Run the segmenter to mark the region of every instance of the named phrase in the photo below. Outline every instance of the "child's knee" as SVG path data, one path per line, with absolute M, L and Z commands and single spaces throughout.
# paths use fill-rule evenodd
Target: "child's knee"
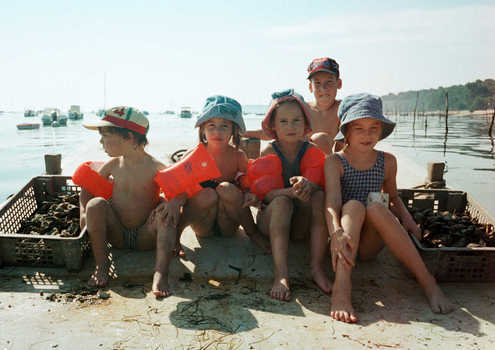
M 385 215 L 387 210 L 389 209 L 384 206 L 384 205 L 380 203 L 374 202 L 375 203 L 370 203 L 366 208 L 366 215 L 372 217 L 381 216 Z
M 217 186 L 216 191 L 220 200 L 231 203 L 238 202 L 242 202 L 242 193 L 234 184 L 227 182 L 222 182 Z
M 292 216 L 294 204 L 292 199 L 286 196 L 278 196 L 274 198 L 270 204 L 272 205 L 273 209 L 277 209 L 287 214 L 288 218 Z
M 217 193 L 215 189 L 209 188 L 205 188 L 200 192 L 194 200 L 195 200 L 199 208 L 203 209 L 207 209 L 211 207 L 216 205 L 218 201 L 218 197 Z
M 91 216 L 93 212 L 103 212 L 109 205 L 108 201 L 101 197 L 95 197 L 88 201 L 86 208 L 86 215 L 87 215 Z

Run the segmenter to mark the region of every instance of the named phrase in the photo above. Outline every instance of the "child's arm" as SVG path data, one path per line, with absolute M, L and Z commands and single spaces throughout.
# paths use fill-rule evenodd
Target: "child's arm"
M 398 219 L 399 219 L 406 231 L 413 234 L 417 239 L 421 239 L 421 230 L 408 211 L 398 194 L 396 182 L 397 164 L 396 158 L 391 154 L 385 152 L 385 174 L 383 187 L 383 191 L 389 194 L 390 203 L 391 205 L 390 209 Z
M 238 149 L 237 153 L 238 161 L 238 166 L 237 168 L 238 172 L 238 176 L 236 176 L 236 182 L 242 185 L 242 178 L 246 176 L 247 172 L 248 164 L 248 159 L 244 151 Z M 257 206 L 259 203 L 257 196 L 249 191 L 249 188 L 245 188 L 241 186 L 239 187 L 243 193 L 243 201 L 242 206 L 243 208 L 251 206 Z
M 265 134 L 265 132 L 261 129 L 257 130 L 248 130 L 245 132 L 241 134 L 241 136 L 249 138 L 256 138 L 262 140 L 272 140 L 273 138 Z
M 341 225 L 341 210 L 342 204 L 340 179 L 342 171 L 340 162 L 336 155 L 331 155 L 326 159 L 324 172 L 325 174 L 325 186 L 326 190 L 325 201 L 325 216 L 329 234 L 329 238 L 331 241 L 331 245 L 330 249 L 333 269 L 336 272 L 337 262 L 338 258 L 345 263 L 345 266 L 349 268 L 355 265 L 351 254 L 352 248 L 351 243 L 351 237 L 343 229 Z

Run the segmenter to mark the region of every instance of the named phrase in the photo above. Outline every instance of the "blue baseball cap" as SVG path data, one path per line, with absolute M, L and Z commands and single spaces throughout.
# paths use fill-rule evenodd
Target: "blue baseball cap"
M 345 139 L 346 125 L 357 119 L 372 118 L 382 122 L 382 133 L 380 140 L 384 139 L 390 135 L 395 127 L 395 123 L 390 120 L 383 115 L 382 105 L 382 101 L 380 97 L 366 93 L 352 94 L 343 99 L 338 110 L 338 114 L 340 121 L 340 131 L 333 140 L 340 141 Z
M 241 132 L 245 132 L 246 129 L 242 114 L 242 108 L 240 104 L 235 99 L 220 95 L 216 95 L 214 96 L 208 97 L 200 115 L 199 115 L 195 125 L 195 127 L 199 127 L 203 123 L 212 118 L 221 118 L 232 121 L 234 123 L 238 126 Z

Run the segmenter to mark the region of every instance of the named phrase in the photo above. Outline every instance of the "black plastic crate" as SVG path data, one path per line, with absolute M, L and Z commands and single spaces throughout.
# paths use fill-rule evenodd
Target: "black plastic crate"
M 86 229 L 82 230 L 77 237 L 67 237 L 18 234 L 22 222 L 36 212 L 48 195 L 53 196 L 60 194 L 71 194 L 80 192 L 80 188 L 72 183 L 71 177 L 67 176 L 52 175 L 50 176 L 39 176 L 32 179 L 17 193 L 6 201 L 0 208 L 0 265 L 35 266 L 64 266 L 71 271 L 77 271 L 81 269 L 84 258 L 89 249 L 89 243 Z
M 435 277 L 439 281 L 461 282 L 465 281 L 480 282 L 495 282 L 495 247 L 466 248 L 448 247 L 436 248 L 425 248 L 415 237 L 411 236 L 414 243 L 421 255 L 428 269 Z M 399 195 L 407 208 L 431 209 L 435 212 L 447 211 L 461 213 L 467 210 L 473 218 L 477 219 L 479 223 L 495 225 L 495 219 L 488 214 L 468 193 L 461 191 L 441 189 L 399 189 Z

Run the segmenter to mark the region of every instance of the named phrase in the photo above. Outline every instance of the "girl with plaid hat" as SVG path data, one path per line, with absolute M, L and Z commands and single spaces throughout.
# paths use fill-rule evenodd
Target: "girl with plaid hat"
M 310 235 L 311 241 L 311 270 L 314 281 L 326 293 L 330 292 L 331 286 L 328 274 L 324 267 L 324 262 L 328 256 L 328 243 L 323 210 L 324 204 L 324 193 L 320 185 L 308 179 L 302 169 L 308 154 L 315 154 L 321 165 L 320 170 L 323 181 L 323 164 L 325 157 L 324 153 L 317 149 L 315 145 L 305 140 L 305 135 L 310 131 L 309 110 L 302 97 L 290 90 L 272 94 L 272 103 L 262 123 L 263 131 L 273 139 L 261 153 L 261 158 L 276 157 L 281 169 L 280 173 L 282 178 L 277 186 L 263 194 L 264 207 L 258 213 L 257 224 L 263 234 L 270 237 L 274 266 L 274 282 L 270 294 L 272 298 L 285 301 L 289 301 L 291 297 L 288 278 L 287 255 L 289 238 L 296 239 L 302 239 Z
M 362 260 L 372 259 L 380 252 L 384 245 L 412 272 L 423 289 L 434 313 L 447 313 L 453 310 L 453 306 L 440 289 L 434 278 L 429 272 L 408 235 L 408 231 L 420 240 L 421 232 L 398 195 L 396 183 L 396 175 L 397 167 L 396 158 L 391 154 L 375 150 L 375 145 L 393 131 L 395 124 L 383 116 L 381 98 L 367 94 L 357 94 L 346 97 L 339 107 L 340 131 L 335 140 L 344 140 L 344 149 L 328 158 L 325 165 L 326 189 L 333 189 L 326 192 L 326 218 L 331 244 L 332 267 L 335 272 L 335 280 L 333 286 L 330 315 L 334 319 L 345 322 L 357 322 L 357 317 L 351 303 L 351 274 L 357 255 Z M 390 208 L 388 205 L 387 194 L 390 201 Z

